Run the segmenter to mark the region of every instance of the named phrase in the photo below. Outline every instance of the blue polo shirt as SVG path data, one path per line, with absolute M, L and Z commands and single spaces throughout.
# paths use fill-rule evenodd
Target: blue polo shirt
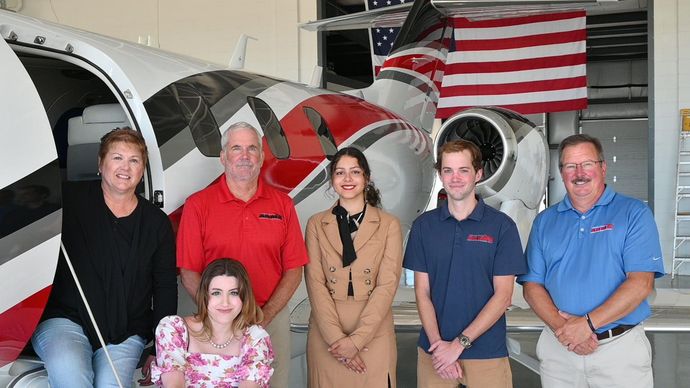
M 589 211 L 582 213 L 575 209 L 567 196 L 562 201 L 539 214 L 533 223 L 526 254 L 530 272 L 518 278 L 518 283 L 531 282 L 543 284 L 558 309 L 581 317 L 604 303 L 626 279 L 627 272 L 654 272 L 656 278 L 664 275 L 662 256 L 657 227 L 650 209 L 640 201 L 617 193 L 607 186 L 598 202 Z M 598 328 L 599 333 L 621 324 L 638 324 L 652 313 L 646 300 L 641 305 L 628 315 L 608 325 Z
M 466 220 L 458 221 L 449 213 L 448 205 L 427 212 L 416 219 L 412 226 L 407 244 L 403 266 L 414 271 L 427 273 L 429 277 L 431 296 L 441 337 L 447 341 L 453 340 L 473 321 L 494 293 L 493 276 L 524 274 L 527 269 L 518 232 L 514 222 L 505 214 L 488 206 L 480 199 L 476 207 Z M 507 356 L 505 314 L 490 328 L 478 338 L 474 339 L 472 347 L 462 352 L 460 359 L 487 359 Z M 430 346 L 429 339 L 422 327 L 418 344 L 426 352 Z

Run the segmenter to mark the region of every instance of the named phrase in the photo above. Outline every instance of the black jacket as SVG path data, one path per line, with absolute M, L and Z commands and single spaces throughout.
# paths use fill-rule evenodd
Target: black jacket
M 138 205 L 130 217 L 131 244 L 123 243 L 126 239 L 118 238 L 117 221 L 105 204 L 100 181 L 92 182 L 66 183 L 63 190 L 63 216 L 62 239 L 99 327 L 106 343 L 118 344 L 136 333 L 147 340 L 152 339 L 155 328 L 162 317 L 176 313 L 177 295 L 175 244 L 171 224 L 165 213 L 143 198 L 139 197 Z M 100 348 L 98 338 L 70 273 L 65 259 L 61 252 L 50 298 L 41 320 L 60 317 L 69 319 L 83 327 L 94 349 Z

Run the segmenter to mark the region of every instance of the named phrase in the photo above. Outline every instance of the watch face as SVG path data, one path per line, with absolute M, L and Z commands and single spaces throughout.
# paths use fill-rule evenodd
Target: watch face
M 471 342 L 469 338 L 463 335 L 459 338 L 460 340 L 461 345 L 466 348 L 472 347 L 471 346 Z

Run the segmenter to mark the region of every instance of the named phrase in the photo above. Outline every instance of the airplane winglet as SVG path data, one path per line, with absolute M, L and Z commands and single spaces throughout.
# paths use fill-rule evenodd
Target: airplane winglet
M 251 39 L 257 41 L 258 39 L 247 35 L 242 33 L 237 42 L 235 49 L 231 58 L 228 66 L 230 69 L 239 70 L 244 68 L 246 53 L 247 43 L 248 39 Z
M 309 87 L 318 88 L 322 87 L 323 71 L 323 67 L 319 65 L 316 65 L 313 70 L 312 74 L 311 79 L 308 85 Z

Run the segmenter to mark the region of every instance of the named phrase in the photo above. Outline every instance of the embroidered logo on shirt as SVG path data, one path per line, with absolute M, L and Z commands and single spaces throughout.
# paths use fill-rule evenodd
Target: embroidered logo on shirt
M 281 220 L 283 219 L 282 215 L 278 214 L 268 213 L 262 213 L 258 215 L 259 219 L 279 220 Z
M 613 230 L 614 229 L 614 225 L 612 224 L 606 224 L 604 225 L 592 227 L 590 233 L 597 233 L 605 231 Z
M 494 239 L 492 236 L 488 235 L 477 235 L 471 234 L 467 236 L 467 241 L 475 241 L 487 243 L 491 244 L 494 243 Z

